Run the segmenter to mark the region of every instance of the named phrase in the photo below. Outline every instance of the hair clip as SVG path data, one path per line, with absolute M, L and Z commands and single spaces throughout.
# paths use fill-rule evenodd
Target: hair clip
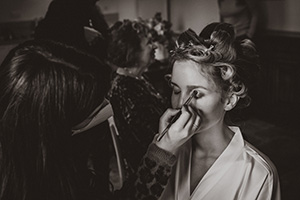
M 177 40 L 175 42 L 176 47 L 179 47 L 179 44 Z
M 190 40 L 188 45 L 191 46 L 193 46 L 195 44 Z
M 208 53 L 206 52 L 210 51 L 214 49 L 214 45 L 210 45 L 210 47 L 204 50 L 204 53 Z
M 214 49 L 214 45 L 210 45 L 210 47 L 206 50 L 209 51 L 210 51 Z
M 210 45 L 210 47 L 208 49 L 209 51 L 214 49 L 214 45 Z

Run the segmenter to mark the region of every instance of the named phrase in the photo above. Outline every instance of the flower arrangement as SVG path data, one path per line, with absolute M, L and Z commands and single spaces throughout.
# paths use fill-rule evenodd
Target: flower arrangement
M 168 58 L 169 54 L 169 50 L 173 48 L 174 43 L 175 45 L 174 34 L 172 30 L 171 31 L 172 23 L 166 20 L 163 20 L 160 12 L 158 12 L 153 16 L 155 17 L 145 20 L 145 22 L 150 29 L 150 33 L 151 33 L 153 40 L 153 41 L 157 46 L 156 55 L 156 59 L 162 61 Z
M 157 12 L 154 16 L 154 17 L 147 20 L 147 24 L 149 27 L 151 31 L 152 36 L 154 40 L 154 42 L 157 42 L 161 44 L 168 45 L 169 45 L 170 42 L 173 42 L 173 32 L 171 29 L 172 25 L 171 22 L 167 21 L 168 20 L 163 20 L 160 12 Z

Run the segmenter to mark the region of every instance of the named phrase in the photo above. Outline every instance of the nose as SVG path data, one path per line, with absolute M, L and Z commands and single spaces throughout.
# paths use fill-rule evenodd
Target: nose
M 178 109 L 182 108 L 182 107 L 186 101 L 189 97 L 188 95 L 180 95 L 180 97 L 174 98 L 176 97 L 172 97 L 172 107 L 176 109 Z
M 153 42 L 151 44 L 151 48 L 154 50 L 158 48 L 156 44 Z

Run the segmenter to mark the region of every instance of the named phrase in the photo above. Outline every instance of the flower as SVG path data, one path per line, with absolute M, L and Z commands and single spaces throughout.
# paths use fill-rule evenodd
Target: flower
M 145 21 L 147 25 L 150 29 L 150 32 L 152 36 L 153 40 L 153 42 L 157 42 L 161 44 L 169 49 L 170 47 L 170 45 L 174 44 L 173 33 L 172 29 L 171 31 L 172 23 L 166 20 L 163 20 L 160 12 L 158 12 L 153 16 L 155 17 L 145 20 Z
M 169 52 L 175 45 L 174 33 L 171 29 L 172 25 L 171 22 L 167 21 L 168 20 L 163 20 L 160 12 L 158 12 L 153 16 L 155 17 L 151 18 L 145 20 L 139 17 L 137 21 L 144 24 L 149 28 L 149 32 L 147 32 L 151 35 L 152 39 L 152 42 L 156 45 L 155 54 L 155 59 L 158 61 L 163 62 L 167 62 L 167 61 L 169 57 Z

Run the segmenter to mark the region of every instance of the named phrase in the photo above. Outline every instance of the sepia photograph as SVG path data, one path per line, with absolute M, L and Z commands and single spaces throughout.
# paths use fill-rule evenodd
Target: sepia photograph
M 300 0 L 0 0 L 0 200 L 300 200 L 300 175 Z

